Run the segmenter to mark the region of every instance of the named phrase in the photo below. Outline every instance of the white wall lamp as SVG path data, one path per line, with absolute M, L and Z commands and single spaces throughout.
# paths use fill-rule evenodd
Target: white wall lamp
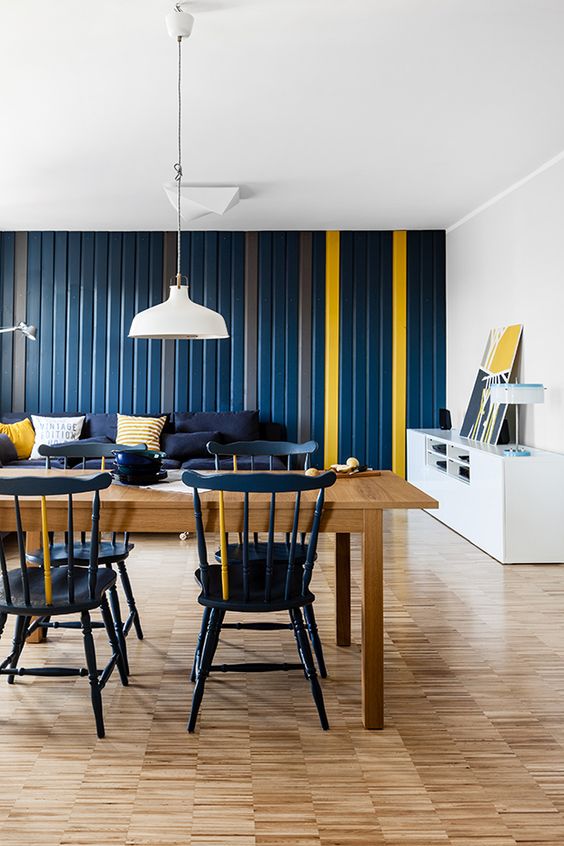
M 519 446 L 519 405 L 544 403 L 545 388 L 543 384 L 517 383 L 498 383 L 492 385 L 490 391 L 490 401 L 499 405 L 516 405 L 515 416 L 516 423 L 515 440 L 515 447 L 509 447 L 504 450 L 504 455 L 515 457 L 523 457 L 530 456 L 530 451 L 525 448 Z
M 221 314 L 201 305 L 194 303 L 189 296 L 188 284 L 183 285 L 182 280 L 187 278 L 181 275 L 181 239 L 182 217 L 181 201 L 182 157 L 182 40 L 191 36 L 194 20 L 191 14 L 183 11 L 180 2 L 166 18 L 168 33 L 178 41 L 178 162 L 174 165 L 176 186 L 177 226 L 177 264 L 176 283 L 170 287 L 169 297 L 167 301 L 140 312 L 133 318 L 128 337 L 137 338 L 170 339 L 220 339 L 229 337 L 225 321 Z
M 0 328 L 0 333 L 20 332 L 26 337 L 30 340 L 37 341 L 37 329 L 34 325 L 29 325 L 22 321 L 21 320 L 18 324 L 11 327 Z

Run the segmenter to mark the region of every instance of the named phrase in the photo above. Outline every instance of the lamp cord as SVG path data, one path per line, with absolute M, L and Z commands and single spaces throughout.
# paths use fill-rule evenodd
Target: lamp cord
M 182 37 L 178 36 L 178 98 L 178 125 L 177 130 L 178 152 L 178 159 L 174 166 L 175 174 L 175 178 L 177 185 L 177 286 L 180 287 L 181 283 L 181 182 L 183 173 L 182 170 L 182 91 L 181 87 L 182 79 Z

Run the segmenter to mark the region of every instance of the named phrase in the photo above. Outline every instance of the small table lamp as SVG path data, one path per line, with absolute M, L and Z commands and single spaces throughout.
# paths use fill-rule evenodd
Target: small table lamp
M 491 402 L 501 405 L 519 405 L 544 403 L 544 397 L 545 387 L 541 384 L 511 383 L 499 383 L 491 386 L 490 393 Z M 514 448 L 505 448 L 504 454 L 510 456 L 519 457 L 530 456 L 530 451 L 519 446 L 519 410 L 517 407 L 515 416 L 516 422 L 516 428 L 515 437 L 516 443 Z

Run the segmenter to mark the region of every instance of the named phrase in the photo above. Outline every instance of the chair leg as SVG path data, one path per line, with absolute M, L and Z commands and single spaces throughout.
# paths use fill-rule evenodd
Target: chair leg
M 0 613 L 0 637 L 1 639 L 4 630 L 8 615 L 6 613 L 2 613 L 1 615 Z
M 118 593 L 115 583 L 108 591 L 108 598 L 115 631 L 123 661 L 123 663 L 127 676 L 130 672 L 127 651 L 126 638 L 125 638 Z
M 205 605 L 203 613 L 200 631 L 198 637 L 190 679 L 191 682 L 195 682 L 200 662 L 202 645 L 207 631 L 211 609 Z
M 319 675 L 323 678 L 327 678 L 327 671 L 324 658 L 323 650 L 316 622 L 313 605 L 309 605 L 304 607 L 303 611 L 311 643 L 317 662 L 319 670 Z
M 89 611 L 83 611 L 81 614 L 81 622 L 83 634 L 85 654 L 91 693 L 91 698 L 96 724 L 97 736 L 102 739 L 105 735 L 103 718 L 102 699 L 99 684 L 94 642 L 92 635 L 92 629 Z
M 189 733 L 193 733 L 196 723 L 204 691 L 205 683 L 210 670 L 215 652 L 218 644 L 221 627 L 225 612 L 215 608 L 211 612 L 203 647 L 200 663 L 197 672 L 196 683 L 193 694 L 191 711 L 188 723 L 187 729 Z
M 118 562 L 118 569 L 129 610 L 138 640 L 143 640 L 143 631 L 141 625 L 139 614 L 137 608 L 125 562 Z
M 128 675 L 126 667 L 126 662 L 121 648 L 121 644 L 117 632 L 118 627 L 116 624 L 109 607 L 107 599 L 104 597 L 101 603 L 100 608 L 108 637 L 112 651 L 112 660 L 116 661 L 122 685 L 127 687 L 128 683 Z M 123 633 L 122 627 L 119 630 Z
M 319 683 L 307 634 L 304 625 L 301 609 L 297 608 L 290 611 L 290 615 L 292 619 L 299 653 L 306 675 L 310 682 L 312 693 L 317 709 L 322 728 L 326 730 L 330 729 L 325 709 L 322 691 Z
M 11 659 L 9 666 L 10 669 L 16 669 L 23 649 L 25 644 L 25 634 L 30 618 L 23 616 L 18 616 L 16 619 L 14 631 Z M 7 677 L 8 684 L 13 684 L 15 677 L 11 675 Z

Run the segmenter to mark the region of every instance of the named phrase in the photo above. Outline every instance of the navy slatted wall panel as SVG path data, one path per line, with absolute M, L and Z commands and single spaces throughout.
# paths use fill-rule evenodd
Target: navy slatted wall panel
M 108 297 L 107 304 L 108 320 L 106 328 L 106 388 L 105 411 L 121 410 L 119 402 L 120 374 L 121 316 L 121 272 L 122 250 L 122 235 L 118 233 L 111 233 L 109 237 L 108 268 Z
M 311 407 L 311 436 L 319 443 L 319 450 L 317 454 L 316 466 L 323 467 L 324 443 L 324 417 L 325 385 L 324 380 L 325 370 L 324 366 L 325 354 L 325 310 L 326 306 L 325 291 L 326 259 L 326 246 L 325 233 L 315 231 L 312 236 L 312 365 L 311 384 L 312 388 Z
M 53 372 L 51 409 L 56 411 L 65 408 L 65 372 L 67 324 L 67 272 L 68 238 L 66 233 L 57 232 L 55 236 L 54 275 L 54 298 L 52 322 L 54 327 L 53 348 Z M 105 328 L 105 314 L 100 320 L 100 325 Z M 105 370 L 101 371 L 102 386 Z
M 445 233 L 434 231 L 408 232 L 407 239 L 407 428 L 429 428 L 438 426 L 438 409 L 445 405 L 446 380 L 445 249 Z
M 233 411 L 244 410 L 244 392 L 245 382 L 244 363 L 245 341 L 245 235 L 241 232 L 232 233 L 231 262 L 231 319 L 228 325 L 231 336 L 231 350 L 230 373 L 229 377 L 230 383 L 230 406 Z
M 147 391 L 146 412 L 154 414 L 166 409 L 166 404 L 162 402 L 161 387 L 162 358 L 162 342 L 158 340 L 148 340 L 147 375 Z M 155 305 L 161 302 L 163 298 L 163 238 L 160 233 L 151 233 L 149 237 L 150 241 L 148 276 L 148 302 L 149 306 Z
M 53 316 L 54 302 L 54 262 L 55 246 L 54 233 L 45 233 L 42 238 L 41 249 L 41 266 L 40 313 L 38 324 L 44 327 L 44 331 L 38 336 L 39 346 L 39 408 L 51 410 L 53 375 L 53 350 L 54 328 Z M 34 348 L 38 345 L 34 344 Z
M 224 313 L 231 335 L 230 341 L 167 343 L 129 339 L 127 335 L 134 312 L 162 301 L 168 290 L 171 261 L 171 237 L 162 233 L 34 233 L 0 233 L 0 310 L 4 327 L 25 318 L 39 327 L 37 344 L 9 334 L 0 338 L 1 370 L 0 400 L 2 412 L 24 408 L 32 412 L 116 411 L 146 413 L 175 410 L 242 410 L 248 392 L 264 420 L 286 424 L 288 438 L 312 437 L 319 441 L 318 466 L 323 457 L 325 349 L 325 232 L 260 232 L 250 238 L 241 232 L 183 232 L 183 273 L 189 278 L 192 298 Z M 376 467 L 391 466 L 391 418 L 392 234 L 384 232 L 342 232 L 341 237 L 341 318 L 339 456 L 357 455 Z M 444 232 L 409 232 L 408 237 L 408 426 L 435 426 L 437 408 L 445 402 L 445 267 Z M 246 363 L 246 336 L 256 340 L 256 354 Z M 312 369 L 305 383 L 300 379 L 300 360 Z M 307 315 L 300 311 L 300 302 L 307 302 Z M 245 266 L 251 254 L 253 267 Z
M 300 378 L 298 368 L 298 334 L 299 320 L 298 316 L 299 296 L 299 260 L 300 238 L 298 232 L 288 232 L 286 238 L 285 298 L 284 304 L 285 312 L 285 370 L 284 374 L 285 396 L 285 408 L 283 421 L 286 427 L 288 438 L 293 441 L 298 441 L 298 383 Z
M 272 414 L 272 344 L 273 338 L 272 315 L 273 281 L 273 260 L 272 233 L 266 232 L 260 232 L 258 239 L 258 391 L 258 407 L 263 421 L 273 419 Z
M 134 313 L 146 309 L 149 305 L 149 233 L 143 233 L 137 236 L 135 271 L 135 298 Z M 148 367 L 148 340 L 141 339 L 133 344 L 134 360 L 133 371 L 135 375 L 133 382 L 133 410 L 134 414 L 145 413 L 147 406 Z
M 340 240 L 340 376 L 339 455 L 342 460 L 353 455 L 375 467 L 391 468 L 392 327 L 392 235 L 388 232 L 342 232 Z
M 107 233 L 96 233 L 95 237 L 93 322 L 94 326 L 93 349 L 93 373 L 92 410 L 98 413 L 105 412 L 106 362 L 107 350 L 106 339 L 107 325 L 111 315 L 108 310 L 108 254 L 109 242 Z M 53 410 L 57 409 L 58 405 L 54 403 Z
M 27 271 L 27 322 L 39 326 L 41 321 L 41 257 L 42 237 L 40 233 L 31 233 L 28 242 Z M 42 343 L 40 339 L 37 343 L 30 342 L 26 344 L 26 373 L 25 400 L 26 408 L 40 409 L 39 394 L 39 365 Z

